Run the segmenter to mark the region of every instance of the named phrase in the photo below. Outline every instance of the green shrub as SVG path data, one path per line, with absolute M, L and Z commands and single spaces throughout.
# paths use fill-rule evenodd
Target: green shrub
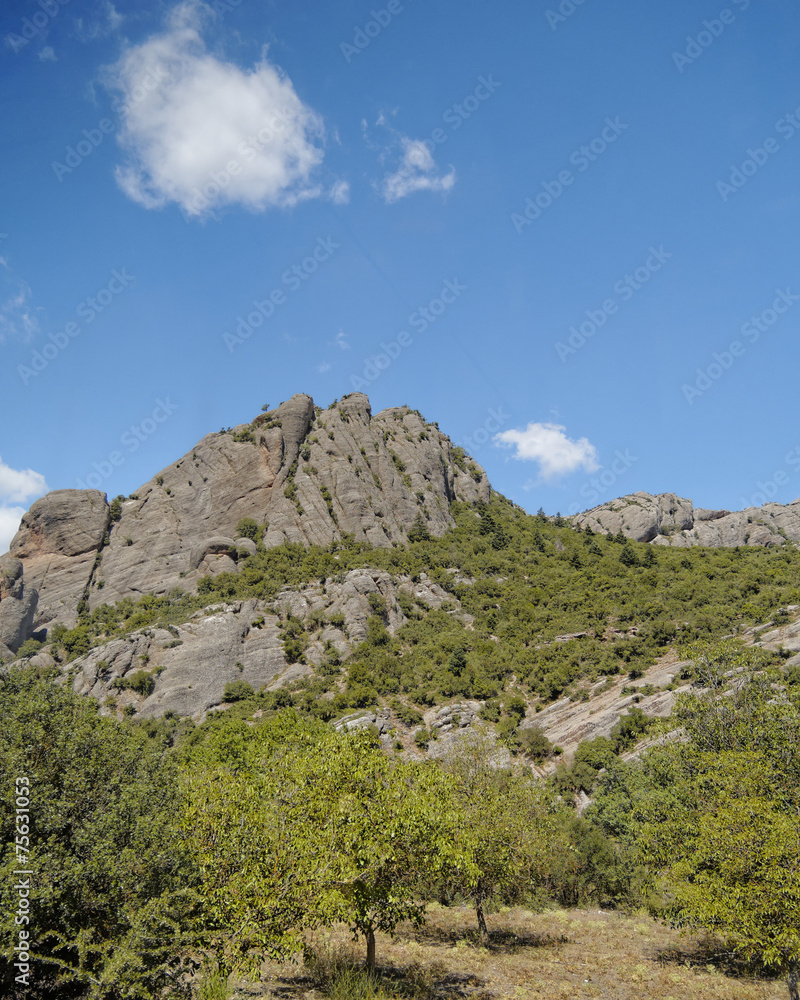
M 236 702 L 252 698 L 255 692 L 251 685 L 247 682 L 243 680 L 236 680 L 226 684 L 223 695 L 223 700 L 227 702 Z

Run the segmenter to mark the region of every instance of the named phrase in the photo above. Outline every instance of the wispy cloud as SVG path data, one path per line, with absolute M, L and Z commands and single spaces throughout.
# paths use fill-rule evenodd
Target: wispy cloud
M 0 344 L 11 336 L 28 340 L 39 332 L 38 310 L 33 303 L 33 295 L 29 284 L 12 270 L 7 258 L 0 257 Z
M 341 350 L 350 350 L 351 346 L 348 341 L 344 331 L 340 330 L 336 335 L 332 344 Z
M 47 46 L 38 51 L 38 57 L 40 61 L 58 61 L 54 50 L 51 46 Z
M 394 168 L 385 174 L 381 182 L 375 185 L 387 204 L 397 201 L 417 191 L 450 192 L 457 178 L 452 165 L 446 174 L 438 169 L 428 143 L 422 140 L 413 139 L 391 125 L 390 118 L 397 114 L 397 108 L 387 113 L 381 112 L 374 125 L 387 131 L 390 136 L 389 144 L 377 142 L 372 136 L 366 119 L 361 120 L 362 136 L 367 147 L 377 154 L 381 165 L 392 163 Z
M 322 119 L 298 97 L 290 80 L 264 56 L 252 69 L 244 70 L 207 52 L 200 28 L 210 9 L 195 0 L 188 0 L 172 10 L 163 31 L 125 52 L 116 65 L 107 70 L 107 86 L 123 94 L 124 111 L 119 140 L 128 160 L 115 171 L 118 184 L 129 197 L 150 210 L 175 202 L 190 216 L 201 216 L 220 206 L 238 204 L 257 212 L 273 206 L 286 207 L 323 195 L 322 187 L 311 178 L 323 159 L 322 141 L 324 134 Z M 329 196 L 340 203 L 347 195 L 346 182 L 337 183 Z
M 349 203 L 350 197 L 350 186 L 348 182 L 343 180 L 337 180 L 332 186 L 329 192 L 329 199 L 335 204 L 345 204 Z
M 79 41 L 88 42 L 107 37 L 117 31 L 124 21 L 124 17 L 117 11 L 113 3 L 108 0 L 104 0 L 98 6 L 95 12 L 86 17 L 79 17 L 74 19 L 75 34 Z
M 564 426 L 551 423 L 529 423 L 524 430 L 512 429 L 498 433 L 493 440 L 498 446 L 515 447 L 514 459 L 539 463 L 541 478 L 548 482 L 581 469 L 591 473 L 599 468 L 596 449 L 586 437 L 575 440 L 568 438 Z
M 455 170 L 451 166 L 448 173 L 442 174 L 438 172 L 433 156 L 423 141 L 413 140 L 406 136 L 401 136 L 402 158 L 399 167 L 392 173 L 385 175 L 381 185 L 381 192 L 388 205 L 418 191 L 447 192 L 451 190 L 456 180 Z

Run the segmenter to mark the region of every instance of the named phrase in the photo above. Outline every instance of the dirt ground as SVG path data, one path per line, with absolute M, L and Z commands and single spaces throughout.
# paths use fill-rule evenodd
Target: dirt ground
M 789 997 L 785 980 L 759 978 L 735 962 L 716 941 L 700 936 L 683 936 L 643 915 L 627 915 L 597 910 L 552 910 L 536 914 L 520 909 L 506 909 L 488 917 L 492 940 L 483 947 L 477 937 L 473 910 L 432 906 L 424 929 L 402 926 L 394 940 L 385 934 L 377 937 L 378 982 L 375 991 L 334 992 L 337 997 L 420 1000 L 520 1000 L 539 997 L 555 1000 L 765 1000 Z M 236 998 L 260 996 L 277 1000 L 318 1000 L 331 995 L 303 962 L 265 965 L 263 983 L 237 989 Z M 344 961 L 363 961 L 362 943 L 354 943 L 344 927 L 315 934 L 308 940 L 328 970 Z

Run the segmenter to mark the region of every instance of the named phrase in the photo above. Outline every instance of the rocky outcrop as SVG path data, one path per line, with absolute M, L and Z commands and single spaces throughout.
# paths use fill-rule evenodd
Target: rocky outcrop
M 722 547 L 784 545 L 787 541 L 800 543 L 800 499 L 788 505 L 771 504 L 738 512 L 694 508 L 690 500 L 671 494 L 652 495 L 640 492 L 619 498 L 575 516 L 571 521 L 576 528 L 584 529 L 588 526 L 595 532 L 616 534 L 621 531 L 625 536 L 642 542 L 679 547 L 697 546 Z
M 16 653 L 31 633 L 38 600 L 38 592 L 34 587 L 23 583 L 23 563 L 8 553 L 0 558 L 0 657 L 9 657 Z
M 367 396 L 356 392 L 322 411 L 308 395 L 296 395 L 273 410 L 231 430 L 207 435 L 189 452 L 130 496 L 110 506 L 99 491 L 60 490 L 49 494 L 30 507 L 10 550 L 23 563 L 25 582 L 40 593 L 34 628 L 60 623 L 75 625 L 78 606 L 85 600 L 90 608 L 149 593 L 164 594 L 175 588 L 191 591 L 203 575 L 237 571 L 238 560 L 253 549 L 252 540 L 237 538 L 236 527 L 243 518 L 252 518 L 262 529 L 267 548 L 286 542 L 327 545 L 348 535 L 381 547 L 404 542 L 420 518 L 432 535 L 441 535 L 453 524 L 449 503 L 487 501 L 491 491 L 485 472 L 452 446 L 448 438 L 409 407 L 392 408 L 373 416 Z
M 22 519 L 20 527 L 11 544 L 9 554 L 22 562 L 25 589 L 38 592 L 38 602 L 32 626 L 35 630 L 56 620 L 72 628 L 76 622 L 78 605 L 86 597 L 94 570 L 105 541 L 109 525 L 109 508 L 104 494 L 96 490 L 65 490 L 53 491 L 35 502 Z
M 73 686 L 78 693 L 92 696 L 103 704 L 111 697 L 120 710 L 129 705 L 142 717 L 160 716 L 168 711 L 198 719 L 224 703 L 225 686 L 232 681 L 246 681 L 255 690 L 277 688 L 307 675 L 324 659 L 330 646 L 344 659 L 367 635 L 367 621 L 374 612 L 369 597 L 376 593 L 384 601 L 386 627 L 391 634 L 407 620 L 397 599 L 402 591 L 424 607 L 437 608 L 448 599 L 466 622 L 471 620 L 453 597 L 422 574 L 416 583 L 408 577 L 393 577 L 383 570 L 357 569 L 337 578 L 280 593 L 274 602 L 250 600 L 212 606 L 195 614 L 189 622 L 166 628 L 144 628 L 105 643 L 68 665 L 76 674 Z M 286 657 L 280 623 L 290 615 L 304 619 L 309 635 L 302 662 L 290 662 Z M 132 679 L 143 673 L 150 679 L 142 685 L 130 687 Z

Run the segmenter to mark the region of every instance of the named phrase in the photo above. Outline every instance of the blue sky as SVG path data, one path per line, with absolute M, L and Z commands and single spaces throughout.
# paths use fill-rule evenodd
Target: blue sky
M 0 13 L 0 92 L 4 109 L 0 166 L 0 345 L 5 418 L 0 446 L 0 551 L 7 545 L 22 511 L 45 490 L 93 484 L 112 495 L 130 493 L 210 431 L 243 422 L 299 391 L 324 406 L 355 389 L 369 393 L 374 411 L 406 403 L 437 423 L 486 468 L 493 486 L 529 510 L 573 512 L 633 491 L 677 492 L 701 506 L 737 509 L 769 499 L 787 503 L 800 495 L 800 426 L 797 421 L 800 194 L 800 9 L 789 0 L 634 4 L 620 0 L 437 1 L 418 0 L 162 3 L 97 0 L 9 0 Z

